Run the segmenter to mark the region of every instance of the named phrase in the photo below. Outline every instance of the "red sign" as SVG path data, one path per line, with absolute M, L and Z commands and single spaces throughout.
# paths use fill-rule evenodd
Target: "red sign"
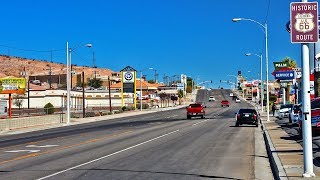
M 292 2 L 290 5 L 290 9 L 291 29 L 291 43 L 314 43 L 318 42 L 319 35 L 318 26 L 318 2 Z

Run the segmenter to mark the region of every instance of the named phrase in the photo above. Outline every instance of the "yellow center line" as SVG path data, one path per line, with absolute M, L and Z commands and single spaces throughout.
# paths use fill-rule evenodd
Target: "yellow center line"
M 55 152 L 71 148 L 76 147 L 87 144 L 99 141 L 99 140 L 103 140 L 103 139 L 116 137 L 122 135 L 128 134 L 134 131 L 127 131 L 122 133 L 110 135 L 104 136 L 100 138 L 90 139 L 90 140 L 75 144 L 58 148 L 51 150 L 50 150 L 43 152 L 39 152 L 26 155 L 21 156 L 11 159 L 3 161 L 0 162 L 0 165 L 11 162 L 28 158 L 33 157 L 34 157 L 38 156 Z

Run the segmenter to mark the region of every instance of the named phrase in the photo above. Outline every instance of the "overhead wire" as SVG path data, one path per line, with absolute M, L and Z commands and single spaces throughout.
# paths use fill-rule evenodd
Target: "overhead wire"
M 27 49 L 19 48 L 6 45 L 1 45 L 0 43 L 0 47 L 4 47 L 8 48 L 22 51 L 37 52 L 49 52 L 58 51 L 62 51 L 66 49 L 59 49 L 53 50 L 55 49 L 49 50 L 41 50 Z

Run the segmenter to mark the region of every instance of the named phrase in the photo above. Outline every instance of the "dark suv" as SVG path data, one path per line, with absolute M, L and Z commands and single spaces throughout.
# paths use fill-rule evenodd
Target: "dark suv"
M 239 109 L 239 110 L 236 114 L 236 125 L 234 126 L 238 126 L 242 124 L 251 124 L 256 126 L 257 127 L 258 127 L 259 115 L 255 109 Z

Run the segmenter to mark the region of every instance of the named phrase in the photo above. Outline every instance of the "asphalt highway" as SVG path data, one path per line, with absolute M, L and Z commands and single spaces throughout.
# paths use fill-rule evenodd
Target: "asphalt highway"
M 246 102 L 236 103 L 229 96 L 230 90 L 215 89 L 210 91 L 206 90 L 198 90 L 197 101 L 202 102 L 207 106 L 205 119 L 198 118 L 186 119 L 186 108 L 123 118 L 78 125 L 73 127 L 65 127 L 9 136 L 0 140 L 0 179 L 122 179 L 157 179 L 161 180 L 168 179 L 255 179 L 255 135 L 258 129 L 254 126 L 245 126 L 235 127 L 235 112 L 241 107 L 250 107 Z M 230 107 L 221 107 L 219 102 L 224 99 L 230 100 Z M 216 102 L 207 102 L 210 94 L 216 98 Z

